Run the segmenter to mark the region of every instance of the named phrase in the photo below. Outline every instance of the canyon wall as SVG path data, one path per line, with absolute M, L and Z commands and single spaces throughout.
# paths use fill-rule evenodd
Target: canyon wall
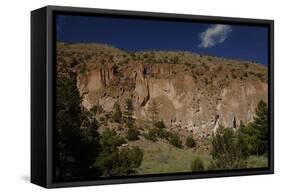
M 134 117 L 139 120 L 151 120 L 150 107 L 153 101 L 157 104 L 157 108 L 159 113 L 158 117 L 164 121 L 166 125 L 171 128 L 176 127 L 190 131 L 209 134 L 216 131 L 220 124 L 226 127 L 238 127 L 241 121 L 246 124 L 252 121 L 255 115 L 255 108 L 260 100 L 267 102 L 268 93 L 267 76 L 267 67 L 251 62 L 240 61 L 200 55 L 187 52 L 163 52 L 161 51 L 128 53 L 111 47 L 97 44 L 87 45 L 86 49 L 82 52 L 80 47 L 73 45 L 59 44 L 59 52 L 75 52 L 86 53 L 87 57 L 82 58 L 70 54 L 66 58 L 62 53 L 61 55 L 64 60 L 61 63 L 64 68 L 70 68 L 77 73 L 77 85 L 83 100 L 82 104 L 85 108 L 90 109 L 95 105 L 101 105 L 106 112 L 113 112 L 113 107 L 115 102 L 119 102 L 123 111 L 125 107 L 125 102 L 128 98 L 132 99 L 134 106 Z M 74 60 L 78 63 L 72 66 L 67 65 Z

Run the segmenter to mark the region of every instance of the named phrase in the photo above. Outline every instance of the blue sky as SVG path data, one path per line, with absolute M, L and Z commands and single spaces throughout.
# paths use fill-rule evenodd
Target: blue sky
M 203 54 L 235 59 L 253 61 L 260 63 L 267 66 L 268 62 L 268 31 L 267 27 L 257 26 L 235 25 L 230 25 L 184 22 L 131 19 L 89 16 L 81 16 L 57 15 L 57 41 L 74 43 L 79 42 L 84 42 L 88 43 L 93 42 L 109 44 L 121 49 L 129 51 L 152 50 L 180 50 L 193 52 Z

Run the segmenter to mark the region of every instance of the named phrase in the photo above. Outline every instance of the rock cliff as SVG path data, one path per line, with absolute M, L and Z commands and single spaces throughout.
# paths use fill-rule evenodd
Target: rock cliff
M 73 71 L 77 73 L 77 85 L 83 99 L 83 106 L 88 109 L 96 105 L 101 105 L 106 112 L 112 112 L 113 106 L 117 100 L 120 104 L 122 109 L 124 109 L 126 98 L 132 98 L 134 105 L 134 118 L 141 120 L 151 120 L 149 109 L 153 100 L 156 102 L 159 115 L 159 119 L 163 119 L 164 123 L 171 128 L 176 127 L 188 131 L 204 134 L 209 134 L 216 131 L 219 125 L 227 127 L 235 127 L 239 126 L 240 122 L 248 123 L 253 120 L 257 103 L 261 100 L 267 101 L 268 88 L 267 81 L 267 67 L 251 62 L 234 60 L 196 54 L 188 52 L 177 51 L 169 52 L 160 51 L 138 52 L 126 52 L 110 46 L 98 44 L 73 44 L 57 43 L 57 67 L 58 71 Z

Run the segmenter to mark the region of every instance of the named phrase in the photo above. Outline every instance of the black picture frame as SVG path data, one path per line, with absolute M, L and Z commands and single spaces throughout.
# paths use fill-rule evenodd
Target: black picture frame
M 161 13 L 143 12 L 85 8 L 64 7 L 56 6 L 47 6 L 31 12 L 31 182 L 38 185 L 48 188 L 80 186 L 128 183 L 177 180 L 207 178 L 266 174 L 274 174 L 274 20 L 251 19 L 207 16 Z M 115 17 L 149 19 L 179 21 L 189 21 L 209 23 L 219 23 L 262 26 L 269 27 L 268 40 L 269 44 L 268 49 L 269 56 L 268 59 L 268 72 L 269 90 L 268 94 L 269 104 L 269 153 L 268 151 L 269 163 L 268 168 L 237 170 L 232 170 L 184 173 L 162 174 L 119 177 L 86 181 L 64 182 L 54 182 L 53 156 L 54 148 L 53 149 L 55 117 L 54 115 L 55 91 L 55 51 L 55 15 L 60 13 L 75 15 L 97 15 Z

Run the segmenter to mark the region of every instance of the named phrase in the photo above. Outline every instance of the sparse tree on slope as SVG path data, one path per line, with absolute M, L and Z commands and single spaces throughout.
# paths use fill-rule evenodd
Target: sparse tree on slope
M 127 99 L 126 102 L 124 114 L 125 118 L 126 118 L 127 124 L 129 128 L 132 127 L 133 123 L 133 113 L 134 109 L 132 100 L 131 99 Z
M 158 106 L 155 100 L 152 100 L 150 104 L 150 106 L 148 110 L 149 110 L 151 117 L 151 119 L 154 125 L 157 121 L 159 116 L 159 113 Z
M 114 121 L 120 123 L 122 120 L 122 112 L 120 106 L 118 102 L 115 102 L 113 109 L 114 108 L 113 116 L 112 117 Z

